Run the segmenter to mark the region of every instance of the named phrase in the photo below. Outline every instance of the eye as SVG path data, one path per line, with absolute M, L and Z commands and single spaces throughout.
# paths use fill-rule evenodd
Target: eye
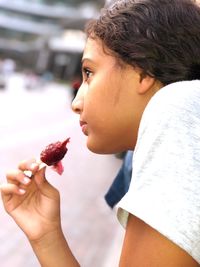
M 85 81 L 86 79 L 86 81 L 91 77 L 92 73 L 88 68 L 84 67 L 83 68 L 83 77 Z

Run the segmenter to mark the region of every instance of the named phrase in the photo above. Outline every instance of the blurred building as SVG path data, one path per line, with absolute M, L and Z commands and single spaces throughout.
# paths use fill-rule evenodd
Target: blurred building
M 0 58 L 11 58 L 15 60 L 19 68 L 25 68 L 34 71 L 39 74 L 47 72 L 52 72 L 57 78 L 64 79 L 70 78 L 73 74 L 79 70 L 80 60 L 84 45 L 84 35 L 82 31 L 86 22 L 91 18 L 98 16 L 99 9 L 104 5 L 103 0 L 95 1 L 69 0 L 64 1 L 46 0 L 0 0 Z

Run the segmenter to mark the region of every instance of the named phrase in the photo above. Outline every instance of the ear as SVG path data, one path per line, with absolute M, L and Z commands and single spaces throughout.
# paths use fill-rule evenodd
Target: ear
M 145 77 L 141 77 L 140 83 L 138 89 L 138 93 L 140 94 L 144 94 L 148 92 L 150 90 L 155 90 L 156 86 L 155 87 L 156 82 L 155 78 L 152 77 L 148 75 L 143 76 Z

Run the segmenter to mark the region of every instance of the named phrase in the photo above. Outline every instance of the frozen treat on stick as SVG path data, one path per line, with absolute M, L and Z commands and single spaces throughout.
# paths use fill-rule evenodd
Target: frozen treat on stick
M 49 166 L 53 166 L 52 167 L 57 173 L 61 175 L 63 173 L 64 169 L 64 168 L 61 161 L 64 157 L 68 150 L 67 145 L 70 140 L 70 138 L 68 138 L 62 142 L 59 141 L 54 143 L 49 144 L 41 153 L 40 155 L 40 159 L 41 161 Z

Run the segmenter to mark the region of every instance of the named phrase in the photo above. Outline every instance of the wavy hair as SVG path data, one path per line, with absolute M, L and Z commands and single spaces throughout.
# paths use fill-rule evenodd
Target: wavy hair
M 134 67 L 139 67 L 142 71 L 142 77 L 149 75 L 154 77 L 165 85 L 176 81 L 187 80 L 200 79 L 200 8 L 195 1 L 189 0 L 118 0 L 112 2 L 109 6 L 101 10 L 101 13 L 98 19 L 92 20 L 87 24 L 86 29 L 87 36 L 91 38 L 97 38 L 101 40 L 109 52 L 114 55 L 117 59 Z

